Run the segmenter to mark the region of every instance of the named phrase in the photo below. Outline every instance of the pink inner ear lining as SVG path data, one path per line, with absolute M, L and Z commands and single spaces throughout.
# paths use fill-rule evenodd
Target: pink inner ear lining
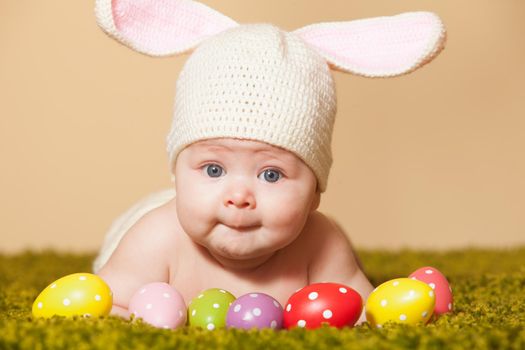
M 141 52 L 154 55 L 164 55 L 178 53 L 189 50 L 206 37 L 238 25 L 235 21 L 211 9 L 200 3 L 186 0 L 113 0 L 113 15 L 115 26 L 124 40 L 131 46 Z
M 359 42 L 359 40 L 354 41 L 355 45 L 343 47 L 341 51 L 332 50 L 326 52 L 337 61 L 346 65 L 360 67 L 366 70 L 374 70 L 379 69 L 385 71 L 394 71 L 400 67 L 410 66 L 413 62 L 413 58 L 425 49 L 425 37 L 429 34 L 422 32 L 414 32 L 413 36 L 408 38 L 402 42 L 397 43 L 381 42 L 381 38 L 369 38 L 369 40 Z M 349 36 L 353 34 L 349 33 Z
M 301 28 L 297 32 L 303 39 L 318 49 L 332 67 L 341 70 L 367 76 L 391 76 L 407 73 L 432 60 L 444 46 L 445 33 L 441 22 L 436 15 L 429 13 L 409 13 L 391 17 L 383 17 L 346 22 L 321 23 Z

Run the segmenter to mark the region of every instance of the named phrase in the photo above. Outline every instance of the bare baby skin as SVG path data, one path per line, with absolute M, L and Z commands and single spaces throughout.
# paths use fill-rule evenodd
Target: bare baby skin
M 176 196 L 165 204 L 149 212 L 136 222 L 124 236 L 108 261 L 98 273 L 108 283 L 114 294 L 112 314 L 129 317 L 128 305 L 131 297 L 140 287 L 148 283 L 162 281 L 170 284 L 182 294 L 186 304 L 203 290 L 211 288 L 222 288 L 237 296 L 252 292 L 261 292 L 271 295 L 283 305 L 296 290 L 316 282 L 335 282 L 345 284 L 355 289 L 365 301 L 373 288 L 361 268 L 357 257 L 345 233 L 335 222 L 317 210 L 320 200 L 316 177 L 307 165 L 293 153 L 262 142 L 227 138 L 198 141 L 181 151 L 174 166 Z M 363 312 L 357 324 L 366 320 Z

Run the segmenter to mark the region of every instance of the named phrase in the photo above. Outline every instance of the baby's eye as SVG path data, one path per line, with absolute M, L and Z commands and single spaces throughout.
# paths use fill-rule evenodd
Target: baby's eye
M 273 183 L 277 182 L 282 176 L 281 172 L 277 171 L 279 170 L 271 169 L 267 169 L 259 175 L 259 179 L 261 176 L 262 175 L 264 179 L 264 180 L 268 182 Z
M 224 169 L 220 166 L 216 164 L 207 164 L 209 165 L 205 165 L 206 170 L 208 175 L 211 177 L 219 177 L 224 173 Z

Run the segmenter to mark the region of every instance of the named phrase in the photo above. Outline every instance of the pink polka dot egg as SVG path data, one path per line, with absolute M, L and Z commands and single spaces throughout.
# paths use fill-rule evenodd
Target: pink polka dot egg
M 128 308 L 131 313 L 137 318 L 141 318 L 145 322 L 157 328 L 174 329 L 185 324 L 186 320 L 186 306 L 183 298 L 179 292 L 173 287 L 166 283 L 162 282 L 155 282 L 144 285 L 134 294 L 130 300 Z
M 249 293 L 237 298 L 230 306 L 226 318 L 226 326 L 229 328 L 236 328 L 247 329 L 256 328 L 260 329 L 265 328 L 278 329 L 282 328 L 283 313 L 283 309 L 279 302 L 269 295 L 262 293 Z
M 434 314 L 439 315 L 453 311 L 453 296 L 451 287 L 445 276 L 437 269 L 433 267 L 427 266 L 420 268 L 409 275 L 409 278 L 427 283 L 434 291 L 435 295 L 435 301 Z

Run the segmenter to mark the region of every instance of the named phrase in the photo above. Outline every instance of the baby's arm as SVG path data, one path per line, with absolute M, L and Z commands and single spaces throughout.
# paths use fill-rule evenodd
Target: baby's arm
M 148 213 L 134 224 L 124 236 L 108 261 L 97 274 L 109 285 L 113 293 L 113 307 L 110 314 L 129 318 L 128 304 L 134 293 L 145 284 L 153 282 L 168 282 L 167 240 L 169 239 L 165 226 L 156 214 Z
M 360 263 L 347 237 L 341 227 L 332 220 L 320 214 L 323 218 L 314 220 L 319 222 L 314 225 L 316 233 L 316 241 L 314 253 L 308 269 L 309 283 L 332 282 L 341 283 L 349 286 L 356 290 L 361 296 L 364 304 L 373 289 L 373 287 L 361 269 Z M 364 309 L 356 325 L 366 321 Z

